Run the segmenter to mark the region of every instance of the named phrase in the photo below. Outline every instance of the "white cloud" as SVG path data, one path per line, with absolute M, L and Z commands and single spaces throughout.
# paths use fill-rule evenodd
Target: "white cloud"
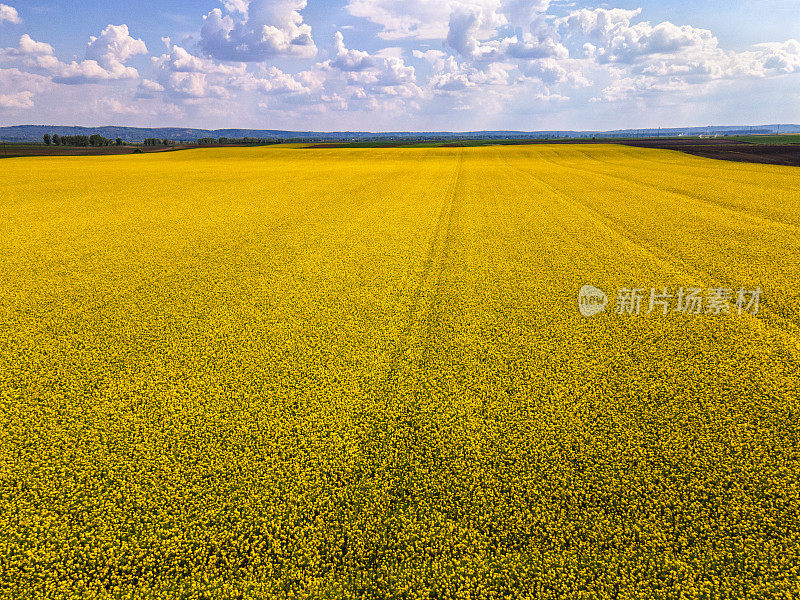
M 225 0 L 223 3 L 226 10 L 233 13 L 239 12 L 237 13 L 247 14 L 248 10 L 249 2 L 248 0 Z
M 49 90 L 52 84 L 46 77 L 22 71 L 15 68 L 9 69 L 0 69 L 0 107 L 10 109 L 20 109 L 33 108 L 35 104 L 35 98 L 37 94 Z
M 143 79 L 140 83 L 140 87 L 145 90 L 153 92 L 157 92 L 164 91 L 164 87 L 155 81 L 147 79 Z
M 138 70 L 119 64 L 117 69 L 111 70 L 106 69 L 94 60 L 85 60 L 79 63 L 74 61 L 68 64 L 52 61 L 52 67 L 47 67 L 54 74 L 53 81 L 57 83 L 70 84 L 77 84 L 96 83 L 120 80 L 134 80 L 138 78 Z
M 213 60 L 196 56 L 191 54 L 181 46 L 172 44 L 168 37 L 164 39 L 168 52 L 152 59 L 154 64 L 162 70 L 175 73 L 201 73 L 211 75 L 219 75 L 230 76 L 243 75 L 246 71 L 246 66 L 240 63 L 236 65 L 224 65 Z
M 454 97 L 466 93 L 464 104 L 477 102 L 494 106 L 504 98 L 512 97 L 515 93 L 514 84 L 544 74 L 548 63 L 540 61 L 567 61 L 570 53 L 561 42 L 552 18 L 545 16 L 551 0 L 414 0 L 407 2 L 391 2 L 387 0 L 351 0 L 348 9 L 353 14 L 382 25 L 381 37 L 388 39 L 407 38 L 442 39 L 443 47 L 453 52 L 454 57 L 440 51 L 414 51 L 415 58 L 427 60 L 432 66 L 431 76 L 423 88 L 430 95 Z M 575 74 L 571 64 L 569 68 L 551 66 L 546 76 L 551 82 L 584 84 L 586 79 Z M 355 65 L 363 65 L 364 57 L 347 56 Z M 490 98 L 479 99 L 481 93 L 489 94 Z
M 555 93 L 552 93 L 546 90 L 541 93 L 535 95 L 535 99 L 541 102 L 556 102 L 560 103 L 569 101 L 570 97 Z
M 91 37 L 86 53 L 86 59 L 94 60 L 109 71 L 119 70 L 128 59 L 136 55 L 149 53 L 143 40 L 131 38 L 128 26 L 123 24 L 118 26 L 108 25 L 98 37 Z
M 200 47 L 206 55 L 221 60 L 257 62 L 273 56 L 289 55 L 309 58 L 316 55 L 317 49 L 311 36 L 311 27 L 304 23 L 300 13 L 306 6 L 306 0 L 230 0 L 224 3 L 225 10 L 214 9 L 204 17 L 204 24 L 201 31 Z
M 588 40 L 583 46 L 583 54 L 597 66 L 605 68 L 610 82 L 594 100 L 618 102 L 657 93 L 665 97 L 686 90 L 692 85 L 695 94 L 705 93 L 707 84 L 725 80 L 740 80 L 800 71 L 800 44 L 796 40 L 756 46 L 754 50 L 743 52 L 725 51 L 711 31 L 686 25 L 679 26 L 667 21 L 654 25 L 648 21 L 633 22 L 641 14 L 641 10 L 601 9 L 576 10 L 556 23 L 577 42 Z
M 165 87 L 155 81 L 145 78 L 140 81 L 136 96 L 138 98 L 155 98 L 160 93 L 165 91 Z
M 666 21 L 653 26 L 648 20 L 633 24 L 632 20 L 641 14 L 641 9 L 633 10 L 611 9 L 584 9 L 574 12 L 558 22 L 572 33 L 580 32 L 597 46 L 592 46 L 593 53 L 600 62 L 618 62 L 631 63 L 643 57 L 649 57 L 653 55 L 702 54 L 716 54 L 719 49 L 718 42 L 711 31 L 687 26 L 678 26 Z
M 516 36 L 502 40 L 499 45 L 499 54 L 503 55 L 509 58 L 522 59 L 557 58 L 567 58 L 569 53 L 565 46 L 555 39 L 551 37 L 541 37 L 537 38 L 530 34 L 524 34 L 522 40 L 518 39 Z
M 508 23 L 527 28 L 537 15 L 548 8 L 551 0 L 407 0 L 400 2 L 393 0 L 351 0 L 346 8 L 352 15 L 366 19 L 383 27 L 379 37 L 386 39 L 417 38 L 422 39 L 445 39 L 450 31 L 451 17 L 455 14 L 479 13 L 484 23 L 490 28 Z
M 305 95 L 310 94 L 315 90 L 321 89 L 322 80 L 310 71 L 302 72 L 295 76 L 285 73 L 276 67 L 271 66 L 265 68 L 260 76 L 249 73 L 233 82 L 239 89 L 256 91 L 268 95 Z
M 445 40 L 446 45 L 465 59 L 487 61 L 557 57 L 567 57 L 568 51 L 559 41 L 555 30 L 544 15 L 552 0 L 414 0 L 403 2 L 388 0 L 351 0 L 347 7 L 351 14 L 370 20 L 384 28 L 380 35 L 385 39 L 414 38 Z M 502 32 L 511 30 L 519 32 L 504 36 Z
M 126 103 L 116 98 L 108 97 L 103 97 L 95 101 L 95 110 L 99 113 L 118 115 L 136 115 L 140 114 L 140 111 L 135 104 Z
M 335 54 L 331 59 L 317 64 L 314 72 L 317 77 L 319 94 L 313 97 L 329 110 L 372 111 L 391 110 L 404 112 L 419 107 L 418 102 L 423 96 L 423 90 L 416 84 L 416 73 L 414 67 L 406 64 L 399 49 L 388 48 L 373 54 L 364 51 L 347 48 L 342 33 L 337 31 L 334 37 Z
M 139 93 L 144 98 L 163 92 L 174 99 L 195 100 L 206 98 L 217 99 L 226 99 L 231 97 L 231 93 L 239 91 L 255 91 L 265 94 L 305 94 L 310 93 L 313 82 L 305 73 L 294 76 L 283 72 L 275 67 L 262 67 L 262 72 L 258 75 L 249 72 L 246 63 L 224 64 L 211 59 L 193 55 L 181 46 L 172 44 L 169 38 L 164 38 L 168 53 L 152 59 L 158 70 L 158 81 L 141 82 Z
M 800 42 L 794 39 L 781 43 L 768 43 L 756 45 L 756 52 L 745 56 L 751 56 L 767 70 L 772 70 L 779 73 L 793 73 L 800 72 Z
M 322 124 L 332 128 L 381 126 L 383 121 L 408 128 L 439 126 L 439 120 L 458 114 L 451 128 L 467 123 L 508 124 L 521 115 L 555 119 L 564 114 L 586 114 L 581 105 L 589 101 L 621 103 L 617 106 L 593 105 L 598 113 L 627 115 L 627 110 L 673 108 L 699 98 L 722 97 L 722 90 L 763 89 L 761 80 L 783 77 L 770 85 L 795 84 L 800 68 L 800 41 L 762 43 L 737 52 L 726 49 L 712 31 L 684 24 L 648 21 L 642 10 L 613 8 L 581 9 L 582 2 L 557 19 L 550 5 L 571 6 L 566 0 L 348 0 L 347 11 L 376 25 L 379 39 L 399 41 L 349 47 L 341 31 L 360 28 L 358 19 L 338 29 L 321 60 L 302 63 L 317 54 L 310 25 L 304 21 L 307 0 L 219 0 L 218 8 L 205 15 L 199 35 L 184 31 L 174 33 L 179 45 L 165 37 L 166 50 L 151 58 L 151 69 L 137 71 L 132 58 L 148 53 L 144 41 L 134 38 L 125 25 L 110 25 L 90 41 L 82 58 L 62 61 L 52 46 L 24 34 L 13 48 L 0 49 L 0 81 L 0 108 L 35 111 L 50 118 L 55 114 L 120 115 L 119 121 L 145 114 L 246 123 L 249 118 L 268 116 L 270 123 L 302 122 L 300 129 Z M 15 10 L 0 4 L 0 22 L 21 23 Z M 82 89 L 79 84 L 108 83 L 104 88 Z M 72 91 L 56 84 L 73 84 Z
M 170 96 L 177 99 L 226 98 L 230 96 L 224 84 L 232 77 L 242 76 L 246 74 L 246 65 L 230 66 L 220 64 L 212 60 L 195 56 L 180 46 L 172 44 L 169 38 L 164 38 L 168 52 L 151 60 L 157 69 L 157 85 Z M 159 91 L 152 82 L 141 86 L 140 93 L 149 94 Z
M 589 36 L 598 41 L 605 42 L 612 38 L 615 32 L 630 27 L 632 19 L 641 14 L 642 9 L 629 10 L 621 9 L 601 9 L 582 9 L 571 13 L 566 17 L 559 20 L 558 24 L 573 30 L 579 30 L 585 35 Z
M 20 39 L 16 48 L 10 48 L 0 49 L 0 61 L 9 62 L 17 60 L 24 61 L 34 64 L 36 59 L 40 57 L 54 56 L 54 50 L 52 46 L 46 43 L 34 41 L 28 34 L 23 34 Z
M 455 108 L 465 110 L 478 105 L 497 110 L 507 101 L 520 96 L 539 101 L 565 101 L 566 95 L 547 89 L 545 85 L 572 86 L 583 87 L 590 84 L 581 71 L 585 62 L 570 59 L 568 49 L 562 44 L 553 19 L 548 20 L 544 13 L 551 1 L 499 0 L 494 2 L 478 3 L 455 2 L 450 5 L 451 12 L 447 27 L 445 46 L 455 53 L 451 56 L 439 50 L 413 51 L 414 58 L 425 60 L 431 64 L 431 75 L 425 88 L 434 95 L 460 99 Z
M 511 82 L 511 76 L 510 71 L 514 66 L 507 63 L 495 62 L 484 65 L 480 69 L 466 62 L 460 62 L 454 57 L 437 50 L 430 50 L 425 52 L 414 51 L 415 58 L 422 59 L 430 62 L 432 73 L 427 85 L 434 94 L 454 96 L 461 92 L 494 86 L 499 87 L 508 86 Z
M 415 68 L 408 65 L 392 51 L 379 54 L 370 54 L 364 51 L 349 49 L 345 46 L 343 34 L 337 31 L 334 37 L 335 57 L 318 65 L 325 72 L 343 74 L 348 83 L 367 87 L 378 93 L 387 93 L 393 95 L 411 92 L 413 96 L 417 93 Z M 405 90 L 391 89 L 405 87 Z
M 80 62 L 74 61 L 67 63 L 61 62 L 55 55 L 53 47 L 47 43 L 34 41 L 28 34 L 22 35 L 16 48 L 7 48 L 0 51 L 0 61 L 18 63 L 29 68 L 39 69 L 50 74 L 56 83 L 71 84 L 95 83 L 108 81 L 137 79 L 139 76 L 137 70 L 124 64 L 132 55 L 148 53 L 144 42 L 131 38 L 126 25 L 116 26 L 110 25 L 97 37 L 92 37 L 87 49 L 86 59 Z
M 13 109 L 25 109 L 34 107 L 33 93 L 29 91 L 20 91 L 20 92 L 8 94 L 0 94 L 0 108 Z
M 666 79 L 643 76 L 636 77 L 621 77 L 615 80 L 608 86 L 602 90 L 602 95 L 591 98 L 592 102 L 606 101 L 611 102 L 629 101 L 633 99 L 658 94 L 666 95 L 686 91 L 689 86 L 687 82 L 679 78 L 670 78 Z
M 573 59 L 558 60 L 554 58 L 547 58 L 527 62 L 520 65 L 521 70 L 526 76 L 537 78 L 547 85 L 567 83 L 575 87 L 585 87 L 592 84 L 586 76 L 587 67 L 583 60 Z
M 491 53 L 493 49 L 482 46 L 480 40 L 492 35 L 496 29 L 505 24 L 505 19 L 497 12 L 496 7 L 489 9 L 485 7 L 476 6 L 472 7 L 458 6 L 453 11 L 450 16 L 448 32 L 446 39 L 447 44 L 462 56 L 472 58 L 479 58 Z
M 16 9 L 8 5 L 4 4 L 0 4 L 0 23 L 7 22 L 14 24 L 19 24 L 23 21 L 19 16 Z
M 378 57 L 371 56 L 369 53 L 362 51 L 347 49 L 344 42 L 344 38 L 342 32 L 336 31 L 334 39 L 335 57 L 327 63 L 331 67 L 348 72 L 356 72 L 374 68 L 378 65 L 379 61 Z
M 418 38 L 429 39 L 442 39 L 447 36 L 449 19 L 454 6 L 462 4 L 456 0 L 408 0 L 404 2 L 398 2 L 394 0 L 351 0 L 346 8 L 352 15 L 366 19 L 381 26 L 383 31 L 378 35 L 384 39 Z M 489 0 L 485 3 L 497 4 Z

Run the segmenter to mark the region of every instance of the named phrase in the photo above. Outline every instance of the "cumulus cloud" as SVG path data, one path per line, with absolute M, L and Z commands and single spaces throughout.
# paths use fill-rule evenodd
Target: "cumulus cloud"
M 351 0 L 347 7 L 351 14 L 367 19 L 380 25 L 383 30 L 379 35 L 385 39 L 414 38 L 441 39 L 451 49 L 465 59 L 483 61 L 498 61 L 510 59 L 527 59 L 568 56 L 567 49 L 559 42 L 557 33 L 545 14 L 552 0 L 411 0 L 407 2 L 396 2 L 392 0 Z
M 526 76 L 536 78 L 549 85 L 567 83 L 574 87 L 585 87 L 592 84 L 585 74 L 587 70 L 585 62 L 577 59 L 558 60 L 554 58 L 541 59 L 529 61 L 520 65 L 520 69 Z
M 153 62 L 157 69 L 157 81 L 147 80 L 140 83 L 139 96 L 150 97 L 162 92 L 175 99 L 196 99 L 211 98 L 222 99 L 229 98 L 231 93 L 237 91 L 256 91 L 266 94 L 297 94 L 310 93 L 310 80 L 303 74 L 295 76 L 283 72 L 275 67 L 263 67 L 260 74 L 252 74 L 245 63 L 224 64 L 209 58 L 193 55 L 183 47 L 173 44 L 169 38 L 163 38 L 168 51 L 159 57 L 153 57 Z
M 144 78 L 140 81 L 136 95 L 137 98 L 156 98 L 160 93 L 165 91 L 164 87 L 156 81 Z
M 247 91 L 256 91 L 269 96 L 306 96 L 322 89 L 323 79 L 318 74 L 311 71 L 306 71 L 293 75 L 282 71 L 276 67 L 272 66 L 263 68 L 261 73 L 254 74 L 248 73 L 234 82 L 237 88 Z
M 52 46 L 46 43 L 34 41 L 28 34 L 23 34 L 20 38 L 17 47 L 7 48 L 0 50 L 0 60 L 7 62 L 17 59 L 27 62 L 30 64 L 35 64 L 35 59 L 41 57 L 54 56 L 54 50 Z
M 498 87 L 510 85 L 511 81 L 510 71 L 513 65 L 496 62 L 478 68 L 468 63 L 460 62 L 454 57 L 438 50 L 414 51 L 415 58 L 426 60 L 431 66 L 432 73 L 427 86 L 436 94 L 453 96 L 461 92 L 494 86 Z
M 362 71 L 376 67 L 379 61 L 378 57 L 372 56 L 368 53 L 363 51 L 347 49 L 344 42 L 344 37 L 342 33 L 337 31 L 334 38 L 335 57 L 331 60 L 327 62 L 327 66 L 348 72 L 353 72 Z
M 0 107 L 8 109 L 26 109 L 34 107 L 36 95 L 49 89 L 51 83 L 46 77 L 22 71 L 15 68 L 9 69 L 0 69 Z
M 0 51 L 0 61 L 18 63 L 29 68 L 37 68 L 50 74 L 56 83 L 71 84 L 95 83 L 118 80 L 135 79 L 139 77 L 137 70 L 124 64 L 131 56 L 148 53 L 144 42 L 131 37 L 126 25 L 116 26 L 110 25 L 97 37 L 92 37 L 86 52 L 86 60 L 64 63 L 57 58 L 53 48 L 50 44 L 35 41 L 27 34 L 22 35 L 16 48 L 7 48 Z
M 558 24 L 566 27 L 574 31 L 577 30 L 599 42 L 606 42 L 613 37 L 615 32 L 629 28 L 633 19 L 641 14 L 642 9 L 627 10 L 623 9 L 583 9 L 571 12 L 568 16 L 559 20 Z
M 463 7 L 459 6 L 451 13 L 446 41 L 448 45 L 463 56 L 473 58 L 480 58 L 492 52 L 491 48 L 481 46 L 480 39 L 491 35 L 499 27 L 505 23 L 497 11 L 478 6 L 472 7 Z
M 224 65 L 210 59 L 195 56 L 182 47 L 171 43 L 167 37 L 164 41 L 168 52 L 152 59 L 157 69 L 157 81 L 140 85 L 140 94 L 152 94 L 159 91 L 166 91 L 172 98 L 189 99 L 212 98 L 227 98 L 229 94 L 225 84 L 232 78 L 246 75 L 246 67 L 242 64 L 234 66 Z
M 20 91 L 20 92 L 8 94 L 0 94 L 0 108 L 13 109 L 34 108 L 33 93 L 29 91 Z
M 136 115 L 140 114 L 140 109 L 133 105 L 112 97 L 103 97 L 96 100 L 94 104 L 96 112 L 103 114 L 120 115 Z
M 454 98 L 463 96 L 457 108 L 467 108 L 469 104 L 492 105 L 495 109 L 505 100 L 529 91 L 528 86 L 540 90 L 526 97 L 532 98 L 543 97 L 550 101 L 567 97 L 545 88 L 545 84 L 584 86 L 590 82 L 580 72 L 583 63 L 570 59 L 568 50 L 561 41 L 555 20 L 545 15 L 551 0 L 488 0 L 423 3 L 426 9 L 436 12 L 441 26 L 434 30 L 428 22 L 429 32 L 422 34 L 420 28 L 402 29 L 395 25 L 402 23 L 408 24 L 410 15 L 406 13 L 411 8 L 405 3 L 389 4 L 378 1 L 353 0 L 349 6 L 351 11 L 359 12 L 384 26 L 387 38 L 411 33 L 413 38 L 428 35 L 442 35 L 444 52 L 440 50 L 414 51 L 414 58 L 425 60 L 431 65 L 431 75 L 423 88 L 429 94 Z M 387 15 L 404 18 L 392 20 Z M 368 5 L 373 12 L 367 12 Z
M 631 62 L 639 57 L 660 53 L 675 52 L 691 48 L 716 48 L 716 40 L 710 31 L 687 26 L 679 27 L 667 21 L 654 26 L 647 20 L 633 25 L 632 20 L 641 14 L 641 10 L 601 9 L 581 9 L 558 21 L 559 25 L 564 27 L 571 34 L 581 34 L 590 40 L 593 55 L 603 62 Z
M 22 21 L 18 14 L 16 9 L 8 5 L 4 4 L 0 4 L 0 23 L 9 22 L 15 24 L 20 24 Z
M 364 51 L 349 49 L 345 45 L 343 33 L 337 31 L 334 38 L 335 56 L 331 59 L 317 65 L 324 71 L 343 74 L 349 84 L 365 86 L 378 93 L 399 94 L 409 93 L 413 95 L 417 93 L 415 68 L 405 64 L 403 59 L 392 52 L 381 54 L 370 54 Z M 388 89 L 390 88 L 405 88 L 403 89 Z
M 248 6 L 249 4 L 248 0 L 225 0 L 223 3 L 226 10 L 232 13 L 239 13 L 246 14 L 248 11 Z
M 782 43 L 766 43 L 757 45 L 755 51 L 751 53 L 746 53 L 745 56 L 754 59 L 766 69 L 781 73 L 793 73 L 800 72 L 800 42 L 794 38 Z
M 51 45 L 24 34 L 13 47 L 0 50 L 0 79 L 0 108 L 19 110 L 40 109 L 44 98 L 71 97 L 70 92 L 53 84 L 112 84 L 92 92 L 76 89 L 72 95 L 86 99 L 85 110 L 108 115 L 133 115 L 133 105 L 156 114 L 204 115 L 220 118 L 259 108 L 278 120 L 332 112 L 382 111 L 386 115 L 443 114 L 447 111 L 471 111 L 474 117 L 511 111 L 528 114 L 550 114 L 569 101 L 626 102 L 626 107 L 646 106 L 714 93 L 721 86 L 747 79 L 753 86 L 757 80 L 800 73 L 800 41 L 761 43 L 743 51 L 728 51 L 710 30 L 683 24 L 648 21 L 642 9 L 598 8 L 567 8 L 556 17 L 550 5 L 572 6 L 563 0 L 346 0 L 349 13 L 376 25 L 381 40 L 404 40 L 378 50 L 349 48 L 341 32 L 358 25 L 345 25 L 336 32 L 324 58 L 297 68 L 301 61 L 318 55 L 310 25 L 303 20 L 308 0 L 220 0 L 217 8 L 205 14 L 200 32 L 177 45 L 165 37 L 166 50 L 151 58 L 151 68 L 140 74 L 131 64 L 134 57 L 148 52 L 145 42 L 132 36 L 126 25 L 110 25 L 88 43 L 83 58 L 63 62 Z M 21 23 L 16 10 L 0 3 L 0 22 Z M 575 95 L 576 89 L 593 88 Z
M 601 95 L 591 98 L 590 102 L 618 102 L 662 94 L 668 95 L 686 91 L 691 85 L 682 79 L 674 77 L 670 78 L 658 78 L 646 76 L 626 77 L 620 76 L 609 85 L 603 89 Z
M 665 22 L 654 24 L 645 20 L 636 21 L 641 15 L 641 10 L 606 9 L 601 8 L 576 10 L 555 23 L 571 38 L 583 42 L 583 55 L 597 65 L 606 67 L 607 73 L 612 80 L 594 100 L 622 101 L 655 93 L 668 94 L 686 90 L 690 85 L 703 86 L 717 81 L 764 77 L 781 73 L 790 73 L 800 70 L 800 44 L 793 39 L 783 43 L 762 44 L 749 51 L 741 52 L 726 51 L 720 45 L 718 40 L 710 30 Z
M 384 39 L 418 38 L 429 39 L 443 39 L 448 34 L 448 23 L 454 7 L 463 3 L 453 0 L 409 0 L 405 2 L 397 2 L 393 0 L 351 0 L 346 8 L 354 16 L 366 19 L 381 26 L 382 30 L 379 36 Z M 485 3 L 497 4 L 490 0 Z
M 463 92 L 470 96 L 469 102 L 495 103 L 514 94 L 513 85 L 531 78 L 538 79 L 537 70 L 544 75 L 546 61 L 568 61 L 570 52 L 561 42 L 554 20 L 545 14 L 552 0 L 411 0 L 407 3 L 384 0 L 351 0 L 347 7 L 351 14 L 367 19 L 382 26 L 381 36 L 385 39 L 411 38 L 424 39 L 440 39 L 446 52 L 415 50 L 414 57 L 431 63 L 431 75 L 422 88 L 427 95 L 455 97 Z M 583 82 L 587 80 L 573 75 L 574 68 L 551 68 L 560 78 L 547 75 L 552 83 Z M 364 64 L 364 58 L 352 54 L 349 58 L 356 64 Z M 487 98 L 479 99 L 481 93 L 488 94 Z M 465 108 L 466 98 L 459 108 Z
M 718 42 L 711 31 L 687 26 L 678 26 L 669 22 L 663 22 L 653 26 L 648 20 L 633 24 L 631 20 L 640 14 L 641 10 L 603 9 L 582 9 L 571 14 L 559 22 L 573 32 L 578 31 L 589 38 L 595 44 L 593 53 L 600 62 L 615 62 L 632 63 L 641 58 L 655 55 L 676 54 L 710 55 L 717 54 L 719 50 Z
M 306 0 L 229 0 L 224 3 L 224 10 L 217 8 L 206 14 L 201 32 L 200 47 L 205 55 L 221 60 L 252 62 L 262 61 L 270 57 L 285 55 L 304 57 L 316 56 L 317 49 L 311 36 L 311 27 L 303 22 L 301 12 L 306 6 Z
M 342 32 L 336 32 L 334 39 L 335 54 L 331 59 L 317 64 L 315 70 L 322 89 L 318 100 L 333 110 L 405 110 L 412 106 L 423 96 L 423 90 L 416 84 L 416 73 L 414 67 L 406 64 L 399 49 L 391 48 L 372 54 L 365 51 L 347 48 Z
M 106 69 L 113 72 L 124 69 L 124 63 L 133 56 L 141 54 L 147 54 L 148 50 L 143 40 L 131 38 L 128 26 L 123 24 L 118 26 L 108 25 L 98 37 L 91 36 L 86 52 L 86 59 L 95 61 Z
M 182 47 L 172 43 L 168 37 L 163 39 L 168 52 L 152 59 L 154 64 L 164 71 L 176 73 L 200 73 L 212 75 L 228 75 L 232 76 L 241 75 L 246 72 L 246 66 L 242 63 L 231 65 L 222 64 L 211 59 L 195 56 Z
M 401 2 L 394 0 L 350 0 L 346 8 L 352 15 L 366 19 L 381 26 L 380 38 L 386 39 L 416 38 L 425 39 L 446 39 L 451 28 L 451 18 L 455 15 L 464 15 L 464 19 L 468 21 L 470 14 L 477 14 L 489 28 L 499 25 L 510 24 L 527 28 L 537 15 L 547 10 L 551 0 L 408 0 Z

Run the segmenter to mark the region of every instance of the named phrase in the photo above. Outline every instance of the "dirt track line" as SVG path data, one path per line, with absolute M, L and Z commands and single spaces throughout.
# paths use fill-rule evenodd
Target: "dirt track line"
M 449 194 L 449 208 L 447 216 L 447 224 L 442 237 L 438 255 L 435 262 L 436 266 L 434 277 L 431 283 L 431 297 L 425 310 L 425 319 L 426 339 L 430 339 L 434 329 L 441 319 L 440 309 L 447 277 L 446 272 L 450 258 L 450 253 L 453 239 L 454 225 L 458 222 L 460 214 L 460 204 L 457 190 L 463 166 L 464 149 L 459 152 L 459 161 L 456 176 Z M 425 350 L 429 348 L 428 343 Z
M 691 276 L 689 269 L 700 275 L 700 279 L 706 281 L 719 281 L 729 286 L 735 285 L 725 273 L 715 276 L 698 268 L 689 266 L 686 262 L 675 258 L 658 246 L 646 245 L 642 242 L 640 246 L 655 249 L 664 256 L 667 263 L 673 266 L 677 265 L 684 265 L 684 271 Z M 800 337 L 800 328 L 795 320 L 797 315 L 781 306 L 770 310 L 764 307 L 761 308 L 761 313 L 772 314 L 772 318 L 779 323 L 783 331 L 789 329 L 793 332 L 789 334 L 797 341 Z M 583 173 L 590 173 L 596 175 L 604 176 L 637 185 L 635 181 L 620 177 L 597 172 L 590 169 L 582 169 L 578 167 L 570 167 L 544 157 L 542 159 L 558 167 L 563 167 Z M 760 218 L 737 211 L 731 211 L 722 207 L 718 207 L 738 215 L 749 215 L 762 225 L 768 227 L 779 225 L 781 229 L 788 229 L 790 234 L 795 234 L 796 226 L 792 226 L 768 219 L 764 219 L 766 223 L 760 223 Z M 594 209 L 576 199 L 575 202 L 580 204 L 607 223 L 612 223 L 617 227 L 617 231 L 623 235 L 624 227 L 617 221 L 610 217 L 606 217 Z M 664 191 L 656 186 L 642 185 L 657 191 Z M 702 200 L 698 203 L 705 204 Z M 716 207 L 712 202 L 711 207 Z M 565 197 L 571 197 L 561 193 Z
M 615 160 L 601 160 L 593 156 L 584 149 L 576 149 L 576 151 L 591 161 L 600 165 L 611 166 L 630 166 L 631 160 L 641 163 L 651 172 L 657 172 L 669 177 L 676 166 L 676 161 L 667 159 L 675 157 L 675 152 L 680 161 L 688 166 L 694 163 L 686 162 L 686 158 L 706 158 L 680 151 L 675 151 L 667 149 L 627 146 L 634 150 L 659 150 L 660 152 L 649 152 L 638 155 L 625 155 L 625 159 Z M 719 161 L 714 160 L 713 168 L 718 169 L 725 167 L 738 167 L 734 169 L 725 169 L 725 174 L 736 179 L 731 180 L 736 185 L 759 189 L 758 186 L 737 175 L 747 175 L 760 172 L 757 167 L 763 167 L 765 163 L 745 163 L 738 161 L 722 161 L 722 165 L 718 165 Z M 800 191 L 798 185 L 784 184 L 775 188 L 782 192 L 792 193 Z M 693 173 L 692 177 L 717 184 L 720 178 L 707 175 Z M 740 168 L 749 164 L 756 168 L 747 170 Z
M 438 220 L 435 232 L 425 258 L 423 272 L 412 296 L 411 310 L 408 317 L 408 328 L 405 335 L 410 335 L 414 329 L 424 329 L 425 335 L 419 335 L 425 346 L 424 356 L 428 354 L 430 335 L 437 321 L 437 308 L 441 303 L 443 283 L 453 235 L 453 227 L 458 209 L 457 202 L 457 190 L 463 167 L 464 149 L 459 149 L 458 161 L 454 175 L 449 184 Z
M 660 247 L 647 244 L 632 237 L 616 222 L 603 216 L 594 209 L 577 199 L 567 195 L 537 176 L 509 162 L 506 157 L 502 157 L 508 166 L 524 174 L 552 192 L 557 198 L 561 198 L 561 203 L 572 209 L 579 208 L 597 225 L 641 250 L 660 264 L 671 267 L 676 272 L 683 273 L 699 282 L 703 282 L 705 287 L 716 281 L 727 286 L 734 286 L 732 282 L 722 277 L 714 277 L 704 271 L 670 255 Z M 791 339 L 796 345 L 800 346 L 800 328 L 790 319 L 775 311 L 762 306 L 756 318 L 766 326 L 782 333 Z M 766 316 L 770 317 L 771 323 L 766 320 Z
M 424 323 L 432 301 L 427 299 L 435 293 L 435 287 L 440 278 L 439 274 L 444 268 L 443 263 L 445 256 L 444 250 L 447 245 L 452 229 L 454 206 L 457 188 L 463 166 L 463 150 L 460 150 L 455 169 L 448 181 L 436 219 L 429 235 L 420 273 L 415 274 L 416 269 L 413 265 L 408 268 L 397 298 L 398 308 L 397 315 L 402 325 L 398 334 L 388 345 L 386 368 L 375 382 L 384 389 L 397 379 L 402 369 L 411 364 L 407 352 L 412 345 L 414 335 Z M 413 288 L 410 293 L 405 293 L 409 288 Z
M 795 231 L 800 230 L 800 225 L 758 216 L 746 211 L 734 209 L 727 205 L 702 198 L 684 191 L 669 187 L 663 188 L 633 179 L 629 179 L 624 177 L 590 169 L 570 166 L 542 156 L 542 159 L 560 167 L 583 173 L 589 173 L 621 181 L 637 186 L 661 192 L 667 192 L 676 196 L 686 198 L 694 202 L 713 208 L 722 210 L 736 216 L 740 216 L 757 223 L 772 227 Z M 603 163 L 597 159 L 590 157 L 579 151 L 583 155 L 596 162 Z

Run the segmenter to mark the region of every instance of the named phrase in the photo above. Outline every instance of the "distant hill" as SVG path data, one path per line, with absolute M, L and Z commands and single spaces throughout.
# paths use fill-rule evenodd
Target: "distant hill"
M 111 139 L 121 138 L 126 142 L 140 142 L 147 138 L 165 138 L 178 141 L 195 141 L 206 137 L 251 138 L 282 140 L 322 141 L 388 140 L 393 139 L 526 139 L 612 137 L 643 137 L 695 135 L 744 135 L 755 134 L 800 133 L 800 125 L 790 124 L 757 126 L 726 126 L 650 129 L 628 129 L 608 131 L 483 131 L 461 132 L 325 132 L 247 129 L 228 129 L 210 130 L 186 128 L 144 128 L 109 126 L 95 127 L 28 125 L 0 127 L 0 142 L 40 142 L 44 134 L 75 135 L 87 135 L 98 134 Z

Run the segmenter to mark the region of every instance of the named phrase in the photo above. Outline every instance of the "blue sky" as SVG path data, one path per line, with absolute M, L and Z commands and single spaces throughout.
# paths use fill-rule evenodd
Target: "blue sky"
M 202 0 L 46 2 L 35 0 L 8 0 L 0 5 L 0 125 L 49 124 L 272 128 L 330 130 L 596 129 L 690 125 L 800 122 L 800 11 L 795 0 L 759 0 L 755 1 L 615 0 L 603 2 L 536 0 Z

